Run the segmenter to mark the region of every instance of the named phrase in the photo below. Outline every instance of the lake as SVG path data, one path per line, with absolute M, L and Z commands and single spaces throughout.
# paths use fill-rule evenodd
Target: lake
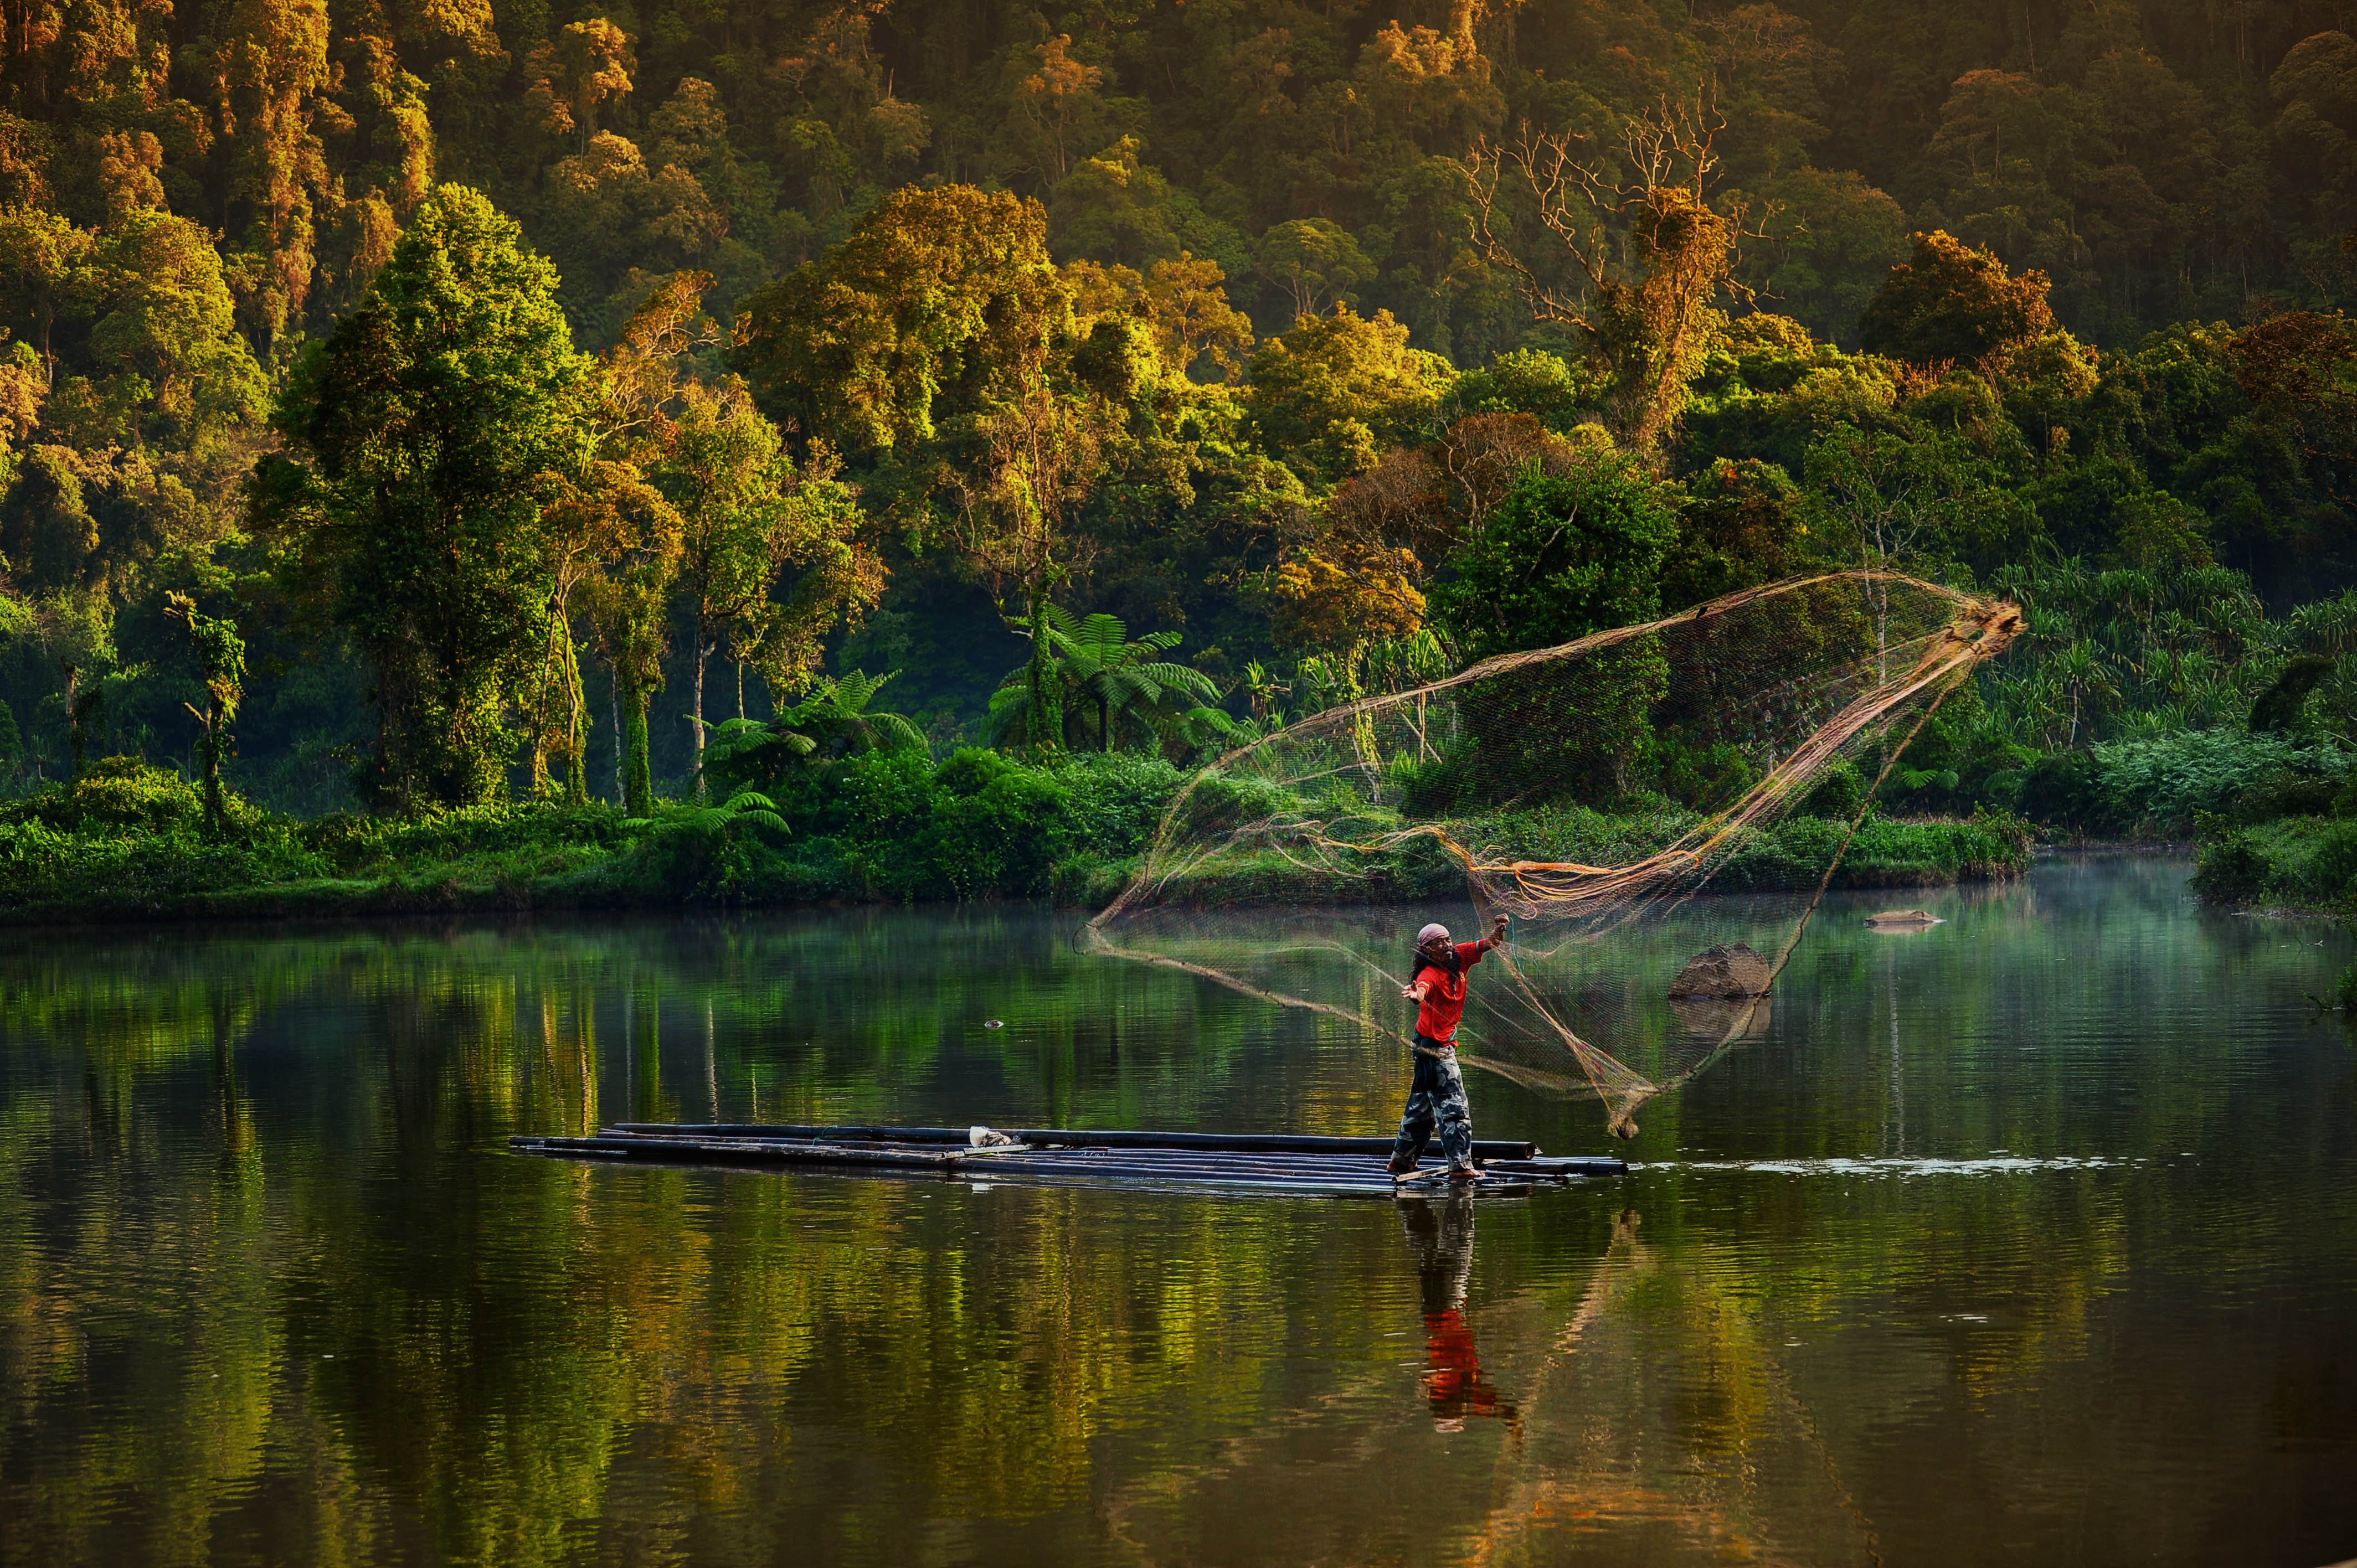
M 581 1165 L 511 1155 L 508 1136 L 670 1118 L 1389 1133 L 1407 1079 L 1401 1052 L 1185 975 L 1082 954 L 1071 912 L 1006 907 L 672 918 L 15 934 L 0 952 L 0 1564 L 526 1564 L 2223 1563 L 2309 1568 L 2357 1554 L 2357 1062 L 2350 1030 L 2310 1007 L 2352 954 L 2340 928 L 2203 912 L 2174 859 L 2053 858 L 2012 886 L 1831 897 L 1785 972 L 1766 1033 L 1644 1112 L 1629 1178 L 1482 1203 L 1304 1200 Z M 1616 1152 L 1594 1101 L 1549 1101 L 1469 1072 L 1478 1135 L 1532 1137 L 1552 1154 Z M 1928 932 L 1880 935 L 1860 917 L 1900 900 L 1946 917 Z

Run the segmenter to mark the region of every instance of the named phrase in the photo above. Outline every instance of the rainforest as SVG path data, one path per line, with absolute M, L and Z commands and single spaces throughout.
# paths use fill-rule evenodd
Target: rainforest
M 1825 822 L 1867 805 L 1842 879 L 1902 885 L 2012 875 L 2039 841 L 2199 841 L 2198 888 L 2217 901 L 2339 908 L 2357 891 L 2357 45 L 2334 5 L 2091 2 L 2068 8 L 1876 0 L 1753 4 L 1125 0 L 1082 5 L 408 0 L 5 0 L 0 54 L 0 907 L 10 918 L 1109 895 L 1192 768 L 1291 719 L 1801 574 L 1883 568 L 2019 605 L 2025 629 L 1878 774 L 1828 777 L 1777 848 L 1802 883 L 1830 865 Z M 1770 760 L 1662 735 L 1576 802 L 1593 838 L 1669 837 L 1742 790 Z

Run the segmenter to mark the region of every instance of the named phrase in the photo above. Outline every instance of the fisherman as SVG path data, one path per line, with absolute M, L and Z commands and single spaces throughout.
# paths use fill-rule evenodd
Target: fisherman
M 1480 1177 L 1473 1163 L 1470 1113 L 1455 1050 L 1455 1038 L 1468 994 L 1467 971 L 1488 950 L 1503 943 L 1507 918 L 1500 913 L 1488 938 L 1455 945 L 1446 926 L 1429 923 L 1418 932 L 1411 983 L 1402 988 L 1403 998 L 1420 1004 L 1415 1027 L 1414 1077 L 1389 1169 L 1396 1179 L 1414 1172 L 1437 1122 L 1441 1148 L 1449 1165 L 1449 1180 L 1468 1183 Z

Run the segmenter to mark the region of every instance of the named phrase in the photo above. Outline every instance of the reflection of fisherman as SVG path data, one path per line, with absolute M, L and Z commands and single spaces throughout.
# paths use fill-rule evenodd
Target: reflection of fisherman
M 1469 992 L 1467 972 L 1490 950 L 1502 943 L 1508 921 L 1500 914 L 1489 937 L 1474 942 L 1452 944 L 1446 926 L 1426 924 L 1418 933 L 1411 983 L 1403 988 L 1402 997 L 1420 1004 L 1415 1028 L 1414 1077 L 1389 1169 L 1395 1177 L 1414 1172 L 1436 1124 L 1453 1182 L 1478 1179 L 1473 1161 L 1470 1113 L 1455 1050 L 1455 1038 Z
M 1482 1378 L 1474 1335 L 1462 1316 L 1473 1260 L 1474 1208 L 1469 1194 L 1446 1201 L 1409 1201 L 1400 1204 L 1404 1230 L 1417 1258 L 1428 1361 L 1420 1381 L 1437 1430 L 1446 1433 L 1462 1431 L 1468 1416 L 1501 1419 L 1519 1437 L 1519 1417 L 1514 1406 Z

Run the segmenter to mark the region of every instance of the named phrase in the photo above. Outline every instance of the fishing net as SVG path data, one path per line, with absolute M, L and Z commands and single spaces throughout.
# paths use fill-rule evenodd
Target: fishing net
M 1636 1107 L 1686 1082 L 1768 1025 L 1774 982 L 1870 812 L 1872 795 L 1935 706 L 2019 631 L 2017 608 L 1890 573 L 1857 571 L 1798 579 L 1732 595 L 1669 618 L 1487 660 L 1448 679 L 1333 707 L 1232 751 L 1192 779 L 1169 805 L 1133 880 L 1086 929 L 1095 951 L 1185 970 L 1276 1004 L 1321 1015 L 1321 1027 L 1390 1036 L 1413 1048 L 1415 1009 L 1399 993 L 1411 977 L 1414 931 L 1436 915 L 1470 941 L 1501 912 L 1515 919 L 1508 942 L 1472 971 L 1459 1058 L 1544 1094 L 1597 1096 L 1617 1134 L 1634 1136 Z

